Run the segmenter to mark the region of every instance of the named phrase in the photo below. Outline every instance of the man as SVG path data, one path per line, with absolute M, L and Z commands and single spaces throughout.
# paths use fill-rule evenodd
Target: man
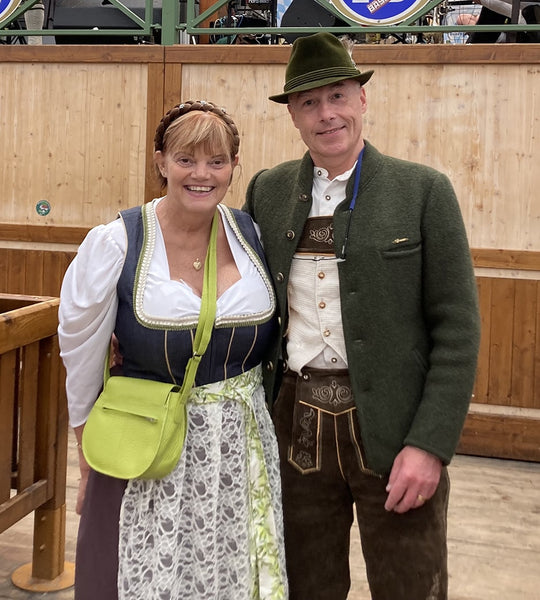
M 451 184 L 445 176 L 427 167 L 384 156 L 362 138 L 362 118 L 368 107 L 364 86 L 373 72 L 359 72 L 340 40 L 326 32 L 296 39 L 286 71 L 285 91 L 269 98 L 286 106 L 308 149 L 305 157 L 256 174 L 250 183 L 245 207 L 259 224 L 279 303 L 282 335 L 271 349 L 265 375 L 280 447 L 288 576 L 292 600 L 345 600 L 350 586 L 349 542 L 355 504 L 372 598 L 376 600 L 439 600 L 447 598 L 446 516 L 449 486 L 446 467 L 454 453 L 467 411 L 474 381 L 479 339 L 479 322 L 476 287 L 462 218 Z

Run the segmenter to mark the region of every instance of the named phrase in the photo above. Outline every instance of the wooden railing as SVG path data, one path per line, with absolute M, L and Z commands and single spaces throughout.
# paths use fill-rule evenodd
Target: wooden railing
M 68 422 L 64 390 L 64 374 L 60 359 L 56 332 L 58 321 L 58 298 L 0 294 L 0 533 L 35 510 L 32 564 L 24 566 L 13 575 L 13 582 L 20 587 L 36 591 L 46 591 L 68 587 L 73 584 L 72 567 L 64 563 L 65 545 L 65 512 Z

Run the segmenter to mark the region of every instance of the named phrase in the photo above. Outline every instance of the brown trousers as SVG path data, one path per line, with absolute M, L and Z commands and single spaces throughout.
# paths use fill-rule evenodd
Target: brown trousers
M 122 500 L 127 481 L 113 478 L 91 470 L 89 476 L 83 508 L 79 526 L 75 566 L 75 600 L 118 600 L 117 586 L 119 521 Z
M 355 504 L 368 580 L 373 600 L 447 600 L 447 561 L 446 532 L 449 483 L 447 472 L 443 469 L 440 483 L 434 496 L 421 507 L 401 515 L 385 511 L 387 477 L 381 478 L 363 469 L 359 427 L 354 410 L 337 414 L 322 410 L 318 414 L 319 451 L 316 469 L 304 469 L 303 473 L 288 460 L 294 458 L 294 445 L 312 438 L 305 416 L 312 410 L 302 403 L 303 413 L 299 414 L 297 396 L 305 397 L 299 377 L 285 373 L 280 392 L 273 409 L 273 415 L 280 451 L 287 565 L 291 600 L 346 600 L 350 585 L 349 560 L 350 532 L 353 521 L 353 506 Z M 297 407 L 296 424 L 293 436 L 293 415 Z

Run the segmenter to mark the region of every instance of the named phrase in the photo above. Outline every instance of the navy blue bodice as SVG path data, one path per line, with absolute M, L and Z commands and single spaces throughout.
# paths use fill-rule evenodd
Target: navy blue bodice
M 144 232 L 141 206 L 121 212 L 126 227 L 128 243 L 126 258 L 117 287 L 119 303 L 115 331 L 123 358 L 123 374 L 127 376 L 177 383 L 181 384 L 187 363 L 192 353 L 192 342 L 197 323 L 163 325 L 145 322 L 136 314 L 134 296 L 139 259 L 143 250 Z M 223 320 L 215 326 L 207 350 L 202 359 L 196 377 L 196 385 L 202 385 L 236 376 L 252 368 L 261 362 L 270 339 L 278 332 L 274 310 L 260 315 L 236 315 L 231 321 Z M 270 283 L 262 248 L 250 217 L 241 211 L 225 208 L 222 214 L 228 221 L 242 245 L 249 250 L 254 262 L 259 261 L 259 270 Z

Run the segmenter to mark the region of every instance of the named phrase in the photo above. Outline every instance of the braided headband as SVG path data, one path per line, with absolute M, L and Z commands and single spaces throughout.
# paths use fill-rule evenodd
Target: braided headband
M 162 151 L 165 132 L 172 122 L 188 112 L 195 111 L 211 112 L 217 115 L 229 128 L 232 134 L 233 140 L 233 156 L 238 153 L 240 141 L 240 137 L 235 123 L 223 108 L 219 108 L 212 103 L 203 100 L 197 101 L 189 100 L 174 107 L 165 114 L 157 128 L 154 140 L 154 146 L 156 151 Z

